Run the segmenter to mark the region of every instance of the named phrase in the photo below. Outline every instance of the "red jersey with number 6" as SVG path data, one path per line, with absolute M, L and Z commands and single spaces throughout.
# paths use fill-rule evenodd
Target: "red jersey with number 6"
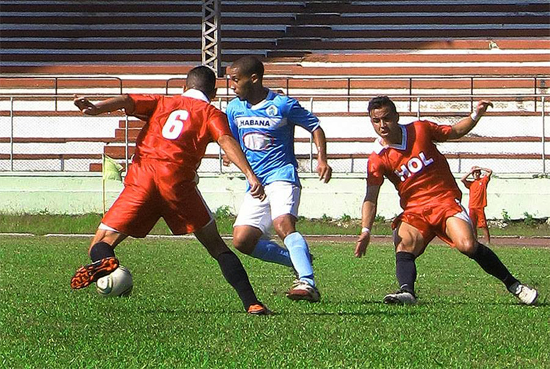
M 452 174 L 448 163 L 444 155 L 440 153 L 434 142 L 442 142 L 447 140 L 452 128 L 448 125 L 440 125 L 427 121 L 417 121 L 401 126 L 402 134 L 402 140 L 400 144 L 383 146 L 380 140 L 376 140 L 374 152 L 369 156 L 367 168 L 367 185 L 381 185 L 386 177 L 394 184 L 400 197 L 400 204 L 403 209 L 435 202 L 439 199 L 450 198 L 461 200 L 462 194 Z
M 193 180 L 196 174 L 196 170 L 205 154 L 207 145 L 212 141 L 216 141 L 223 135 L 232 135 L 228 123 L 226 115 L 218 109 L 201 99 L 185 96 L 142 95 L 130 94 L 135 106 L 134 112 L 127 112 L 128 115 L 136 116 L 147 121 L 137 137 L 135 159 L 152 159 L 179 164 L 181 168 L 180 179 Z

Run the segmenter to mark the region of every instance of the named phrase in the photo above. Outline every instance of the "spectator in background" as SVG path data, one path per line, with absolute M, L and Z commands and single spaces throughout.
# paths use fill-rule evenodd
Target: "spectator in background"
M 487 244 L 490 244 L 490 235 L 484 210 L 487 205 L 487 187 L 493 172 L 488 168 L 482 168 L 477 166 L 473 166 L 469 173 L 465 174 L 461 179 L 462 182 L 469 191 L 469 215 L 473 228 L 476 239 L 478 235 L 477 228 L 482 228 L 484 232 Z M 471 175 L 474 179 L 472 180 L 467 179 Z

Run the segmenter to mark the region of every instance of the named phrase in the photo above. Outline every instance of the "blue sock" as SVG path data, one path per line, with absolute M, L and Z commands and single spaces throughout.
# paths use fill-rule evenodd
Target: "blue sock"
M 308 245 L 302 235 L 298 231 L 290 234 L 283 240 L 288 250 L 294 267 L 298 274 L 300 280 L 309 283 L 310 285 L 315 286 L 313 270 L 311 263 Z
M 285 266 L 292 267 L 293 265 L 289 253 L 289 251 L 280 246 L 276 243 L 270 240 L 265 239 L 261 239 L 256 245 L 254 250 L 250 255 L 256 258 L 269 262 L 280 264 Z

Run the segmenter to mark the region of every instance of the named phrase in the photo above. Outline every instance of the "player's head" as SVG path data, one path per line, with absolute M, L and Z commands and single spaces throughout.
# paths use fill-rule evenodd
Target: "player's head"
M 212 100 L 216 95 L 216 77 L 214 72 L 209 67 L 205 66 L 199 66 L 190 70 L 188 74 L 186 79 L 185 90 L 190 89 L 196 89 L 202 91 L 208 98 Z
M 231 85 L 237 96 L 242 100 L 248 100 L 253 96 L 263 91 L 263 83 L 264 67 L 262 62 L 253 56 L 245 56 L 233 62 L 229 69 L 228 73 L 230 76 L 232 84 Z
M 377 134 L 381 137 L 388 143 L 392 143 L 401 138 L 401 132 L 398 124 L 399 120 L 399 115 L 395 105 L 389 97 L 385 96 L 379 96 L 372 99 L 371 100 L 368 105 L 368 111 L 371 122 Z
M 473 167 L 475 168 L 472 168 L 472 174 L 475 179 L 479 179 L 481 176 L 481 170 L 477 168 Z

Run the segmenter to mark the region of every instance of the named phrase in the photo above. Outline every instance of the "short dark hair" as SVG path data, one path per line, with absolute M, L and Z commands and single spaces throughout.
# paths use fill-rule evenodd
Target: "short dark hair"
M 253 56 L 245 56 L 232 63 L 232 68 L 239 69 L 240 73 L 246 76 L 250 76 L 255 73 L 259 78 L 263 78 L 264 72 L 264 65 L 260 60 Z
M 368 105 L 368 111 L 369 115 L 372 110 L 379 109 L 383 107 L 389 107 L 391 111 L 395 114 L 397 114 L 397 110 L 395 105 L 393 101 L 387 96 L 378 96 L 372 99 L 371 99 Z
M 187 76 L 186 81 L 186 87 L 202 91 L 205 95 L 209 96 L 215 91 L 216 87 L 216 76 L 212 69 L 206 66 L 199 66 L 190 70 Z

